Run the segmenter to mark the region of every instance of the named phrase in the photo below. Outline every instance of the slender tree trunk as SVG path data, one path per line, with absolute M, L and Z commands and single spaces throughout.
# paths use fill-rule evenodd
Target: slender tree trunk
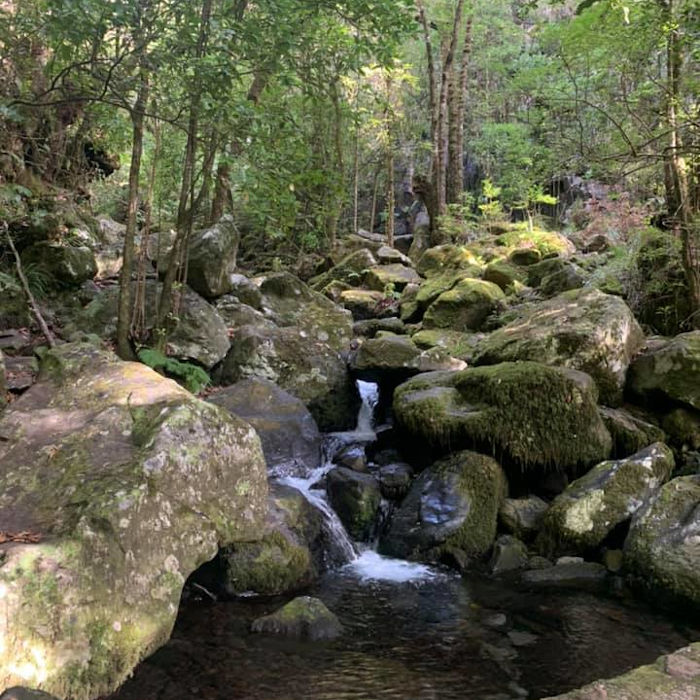
M 331 250 L 335 248 L 338 224 L 342 210 L 346 184 L 342 132 L 342 114 L 338 90 L 338 81 L 332 85 L 331 94 L 334 114 L 333 125 L 333 132 L 335 152 L 335 169 L 339 180 L 338 187 L 333 190 L 331 197 L 331 205 L 328 217 L 327 234 L 329 246 Z
M 353 166 L 353 233 L 357 233 L 359 225 L 359 129 L 356 120 L 355 124 Z
M 372 199 L 370 217 L 369 230 L 370 234 L 374 232 L 378 194 L 379 171 L 377 169 L 374 175 L 373 182 Z
M 212 225 L 219 221 L 227 207 L 231 212 L 233 205 L 233 199 L 229 180 L 231 171 L 231 166 L 225 162 L 220 162 L 217 168 L 214 193 L 209 222 Z
M 392 145 L 390 141 L 387 150 L 386 161 L 387 175 L 386 198 L 386 242 L 389 247 L 394 247 L 395 219 L 395 188 L 394 165 L 394 154 Z

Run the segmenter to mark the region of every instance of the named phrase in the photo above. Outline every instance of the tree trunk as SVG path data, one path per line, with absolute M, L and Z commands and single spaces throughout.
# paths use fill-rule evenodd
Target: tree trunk
M 231 167 L 228 163 L 220 162 L 217 168 L 214 193 L 209 222 L 212 225 L 219 221 L 227 208 L 231 211 L 233 207 L 233 199 L 230 186 L 230 179 Z
M 392 144 L 390 139 L 387 150 L 386 165 L 387 170 L 386 205 L 386 242 L 389 247 L 394 247 L 395 219 L 395 188 L 394 165 L 394 154 Z

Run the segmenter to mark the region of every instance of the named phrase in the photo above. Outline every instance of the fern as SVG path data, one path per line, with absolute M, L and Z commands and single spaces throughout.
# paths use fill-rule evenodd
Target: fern
M 155 370 L 170 376 L 180 379 L 188 390 L 194 394 L 198 393 L 211 383 L 211 379 L 205 370 L 193 364 L 167 357 L 157 350 L 150 348 L 144 348 L 137 352 L 139 361 Z

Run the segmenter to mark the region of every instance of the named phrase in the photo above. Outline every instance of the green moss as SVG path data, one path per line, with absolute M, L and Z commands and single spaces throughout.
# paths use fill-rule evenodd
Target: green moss
M 535 228 L 530 232 L 526 225 L 516 224 L 498 238 L 498 243 L 507 248 L 508 252 L 520 248 L 535 248 L 543 257 L 553 254 L 562 255 L 573 251 L 573 246 L 565 237 L 558 233 Z
M 496 310 L 505 298 L 503 291 L 495 284 L 481 280 L 466 278 L 458 282 L 456 286 L 440 295 L 427 310 L 424 317 L 424 328 L 444 328 L 457 331 L 479 330 L 489 315 Z

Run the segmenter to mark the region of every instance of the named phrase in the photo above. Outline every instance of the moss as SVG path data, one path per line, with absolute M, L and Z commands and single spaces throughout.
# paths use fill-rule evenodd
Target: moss
M 470 273 L 474 277 L 479 277 L 483 268 L 483 263 L 473 252 L 466 247 L 447 244 L 428 249 L 422 255 L 417 266 L 417 270 L 420 275 L 429 278 L 439 275 L 448 270 L 460 270 Z
M 544 257 L 551 254 L 564 255 L 572 253 L 574 248 L 570 241 L 561 234 L 536 228 L 529 232 L 527 225 L 520 225 L 516 224 L 508 231 L 499 236 L 498 243 L 506 248 L 510 252 L 519 248 L 534 248 Z
M 424 328 L 445 328 L 457 331 L 479 330 L 488 316 L 498 308 L 505 295 L 499 287 L 489 282 L 469 278 L 465 278 L 450 290 L 440 295 L 427 310 L 424 317 Z
M 473 355 L 477 338 L 472 334 L 442 329 L 423 329 L 411 336 L 412 341 L 421 349 L 429 349 L 434 347 L 438 347 L 443 349 L 452 356 L 461 359 L 469 359 Z
M 516 282 L 522 285 L 526 283 L 528 275 L 522 268 L 514 264 L 504 260 L 497 260 L 488 264 L 484 273 L 484 279 L 497 285 L 504 291 L 514 288 Z
M 415 300 L 421 308 L 425 309 L 443 293 L 450 290 L 460 281 L 471 276 L 468 271 L 450 270 L 431 277 L 421 284 L 419 289 L 416 295 Z

